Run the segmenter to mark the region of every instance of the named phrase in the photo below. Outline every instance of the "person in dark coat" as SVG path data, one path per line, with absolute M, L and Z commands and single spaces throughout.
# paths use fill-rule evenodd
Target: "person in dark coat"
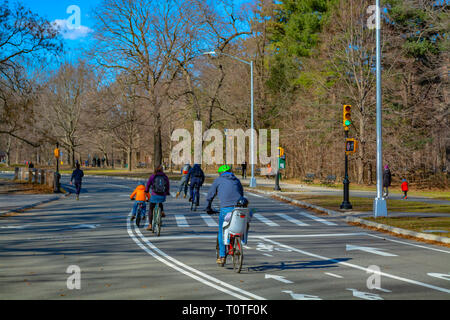
M 196 198 L 196 204 L 198 207 L 199 203 L 199 190 L 202 186 L 204 182 L 205 178 L 204 172 L 201 168 L 200 164 L 194 164 L 194 165 L 190 170 L 188 174 L 187 181 L 188 185 L 190 182 L 190 197 L 189 201 L 191 202 L 192 201 L 194 196 L 194 192 L 195 192 Z
M 74 183 L 76 190 L 76 200 L 79 200 L 79 196 L 81 189 L 82 179 L 84 175 L 84 173 L 80 168 L 80 164 L 78 163 L 76 164 L 76 168 L 73 172 L 71 177 L 70 184 Z
M 388 165 L 385 165 L 383 175 L 383 186 L 384 192 L 383 196 L 387 198 L 388 196 L 388 189 L 391 184 L 391 173 L 389 168 Z
M 147 194 L 151 189 L 150 206 L 148 214 L 149 218 L 149 225 L 147 230 L 152 230 L 152 225 L 151 225 L 153 217 L 153 211 L 156 205 L 159 205 L 161 212 L 161 217 L 165 217 L 165 214 L 163 204 L 166 200 L 166 196 L 170 194 L 170 182 L 168 177 L 163 171 L 162 166 L 158 166 L 155 170 L 154 174 L 150 176 L 147 182 L 145 190 Z

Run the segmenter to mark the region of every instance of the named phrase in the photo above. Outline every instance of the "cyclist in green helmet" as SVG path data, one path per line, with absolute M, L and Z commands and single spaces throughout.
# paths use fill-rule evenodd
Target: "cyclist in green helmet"
M 218 169 L 219 177 L 215 179 L 209 190 L 206 198 L 207 204 L 206 212 L 209 213 L 213 212 L 212 207 L 211 209 L 212 202 L 216 195 L 218 196 L 220 202 L 219 225 L 218 235 L 220 256 L 216 263 L 223 265 L 225 258 L 225 246 L 223 240 L 223 231 L 222 227 L 224 222 L 225 216 L 235 208 L 238 201 L 243 195 L 243 188 L 240 181 L 231 171 L 231 167 L 227 165 L 223 165 Z

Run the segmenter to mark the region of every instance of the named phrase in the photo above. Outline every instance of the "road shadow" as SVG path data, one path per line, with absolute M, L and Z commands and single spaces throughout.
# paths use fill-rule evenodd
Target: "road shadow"
M 313 269 L 325 269 L 338 267 L 337 266 L 338 263 L 343 262 L 350 260 L 350 258 L 339 258 L 335 259 L 324 260 L 308 261 L 291 261 L 281 262 L 277 264 L 269 263 L 264 263 L 258 266 L 248 267 L 248 272 L 264 272 L 276 270 L 290 270 Z

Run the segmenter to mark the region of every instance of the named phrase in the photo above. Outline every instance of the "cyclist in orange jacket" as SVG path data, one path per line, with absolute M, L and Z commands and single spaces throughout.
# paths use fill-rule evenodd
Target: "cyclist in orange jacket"
M 134 220 L 136 215 L 137 208 L 140 202 L 141 203 L 143 204 L 144 213 L 146 212 L 146 204 L 145 202 L 149 200 L 150 196 L 149 192 L 145 192 L 145 183 L 141 182 L 136 188 L 130 196 L 130 201 L 131 199 L 132 201 L 135 196 L 136 200 L 133 206 L 133 208 L 131 220 Z M 145 214 L 144 214 L 144 218 L 145 218 Z

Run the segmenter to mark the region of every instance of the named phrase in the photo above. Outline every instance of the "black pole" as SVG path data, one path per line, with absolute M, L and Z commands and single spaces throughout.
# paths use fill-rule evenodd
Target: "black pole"
M 54 174 L 54 193 L 60 193 L 60 176 L 61 178 L 59 171 L 59 157 L 56 157 L 56 171 Z M 59 144 L 57 141 L 56 146 L 56 148 L 59 149 Z
M 345 174 L 343 182 L 344 187 L 343 192 L 343 198 L 344 198 L 342 203 L 340 206 L 341 209 L 352 209 L 352 205 L 349 201 L 349 185 L 350 183 L 348 175 L 348 156 L 346 151 L 345 156 Z M 348 137 L 348 130 L 345 130 L 345 134 L 346 140 Z

